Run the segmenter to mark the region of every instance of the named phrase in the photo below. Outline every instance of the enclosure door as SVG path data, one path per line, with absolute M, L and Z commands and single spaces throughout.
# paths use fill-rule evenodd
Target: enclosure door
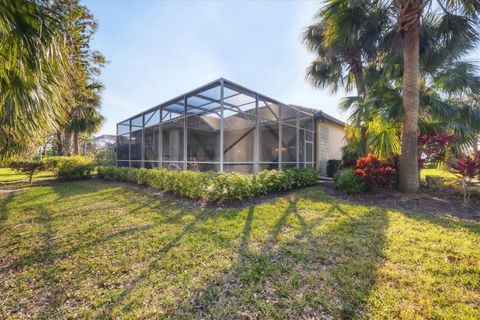
M 314 162 L 313 157 L 313 143 L 314 142 L 305 140 L 305 146 L 304 159 L 305 167 L 308 167 L 310 163 Z

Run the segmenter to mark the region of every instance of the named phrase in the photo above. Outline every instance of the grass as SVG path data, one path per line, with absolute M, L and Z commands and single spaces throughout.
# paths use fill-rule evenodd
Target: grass
M 452 173 L 446 170 L 441 169 L 437 168 L 432 168 L 428 169 L 422 169 L 420 172 L 421 180 L 425 180 L 426 175 L 431 176 L 437 176 L 442 177 L 447 180 L 454 180 L 458 178 Z
M 99 181 L 90 181 L 27 186 L 22 193 L 11 194 L 0 198 L 0 318 L 151 318 L 200 319 L 262 318 L 267 319 L 326 318 L 480 319 L 480 224 L 441 216 L 417 215 L 390 210 L 348 204 L 325 195 L 321 188 L 304 189 L 263 204 L 247 205 L 243 208 L 201 209 L 173 200 L 164 200 L 143 191 Z
M 17 172 L 9 168 L 0 168 L 0 183 L 3 182 L 9 182 L 23 180 L 28 180 L 28 177 L 25 175 Z M 54 175 L 50 172 L 41 172 L 33 176 L 33 180 L 40 178 L 44 178 L 51 177 Z

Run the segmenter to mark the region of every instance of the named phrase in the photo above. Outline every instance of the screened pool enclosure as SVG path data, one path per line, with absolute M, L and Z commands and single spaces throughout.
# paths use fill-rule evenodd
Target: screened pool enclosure
M 166 168 L 174 170 L 186 170 L 253 173 L 266 169 L 280 169 L 292 167 L 314 167 L 314 118 L 313 114 L 289 105 L 284 104 L 224 79 L 220 79 L 173 99 L 117 124 L 117 166 L 123 166 L 153 168 Z

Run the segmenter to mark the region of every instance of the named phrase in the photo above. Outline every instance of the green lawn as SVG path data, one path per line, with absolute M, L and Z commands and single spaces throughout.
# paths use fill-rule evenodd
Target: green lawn
M 446 170 L 433 168 L 431 169 L 423 169 L 420 171 L 421 179 L 424 180 L 427 175 L 432 176 L 438 176 L 442 177 L 447 180 L 454 180 L 458 178 L 452 173 Z
M 126 318 L 309 319 L 328 318 L 480 319 L 480 224 L 439 216 L 417 215 L 370 207 L 351 205 L 328 196 L 318 187 L 301 190 L 264 204 L 226 209 L 205 209 L 193 207 L 174 200 L 164 200 L 143 191 L 99 181 L 89 181 L 28 186 L 25 192 L 0 197 L 0 318 Z
M 0 168 L 0 183 L 3 182 L 7 182 L 23 180 L 28 180 L 27 176 L 23 174 L 21 174 L 9 168 Z M 53 176 L 51 172 L 41 172 L 35 175 L 34 174 L 33 180 L 40 178 L 44 178 L 51 177 Z

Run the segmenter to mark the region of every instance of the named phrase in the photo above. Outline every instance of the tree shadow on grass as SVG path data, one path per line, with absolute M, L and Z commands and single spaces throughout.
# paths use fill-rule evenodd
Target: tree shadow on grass
M 375 271 L 383 262 L 382 252 L 385 241 L 385 230 L 388 224 L 388 218 L 384 210 L 374 209 L 357 212 L 346 212 L 335 202 L 326 207 L 317 217 L 298 209 L 298 203 L 303 199 L 292 196 L 287 207 L 280 215 L 267 237 L 267 241 L 259 248 L 250 249 L 250 237 L 254 208 L 250 208 L 246 219 L 243 238 L 238 248 L 239 258 L 227 274 L 213 278 L 201 289 L 192 295 L 190 300 L 186 301 L 170 316 L 174 318 L 214 318 L 218 319 L 235 318 L 271 318 L 284 319 L 333 317 L 338 318 L 351 318 L 362 314 L 370 291 L 375 282 Z M 296 231 L 292 237 L 292 227 Z
M 30 221 L 41 227 L 38 231 L 33 251 L 27 253 L 8 264 L 7 268 L 15 274 L 30 270 L 34 271 L 35 280 L 41 288 L 41 294 L 31 303 L 39 305 L 35 314 L 41 318 L 47 318 L 56 317 L 65 312 L 62 308 L 66 300 L 66 291 L 73 275 L 65 273 L 61 266 L 64 260 L 81 251 L 88 250 L 85 259 L 89 258 L 88 253 L 97 250 L 103 250 L 102 247 L 106 242 L 132 236 L 149 231 L 161 224 L 183 223 L 182 218 L 191 212 L 182 209 L 178 205 L 164 206 L 161 200 L 151 197 L 141 197 L 127 203 L 123 202 L 121 207 L 127 207 L 128 211 L 122 215 L 130 216 L 136 214 L 137 210 L 147 210 L 151 207 L 162 207 L 158 218 L 153 214 L 148 215 L 149 221 L 139 220 L 141 224 L 128 221 L 126 225 L 114 223 L 120 217 L 114 213 L 112 217 L 107 218 L 100 222 L 93 220 L 94 224 L 85 229 L 81 228 L 79 232 L 76 227 L 72 227 L 72 232 L 58 234 L 59 229 L 67 223 L 71 225 L 72 220 L 65 217 L 59 220 L 57 210 L 52 208 L 51 203 L 39 205 L 32 209 Z M 166 252 L 178 242 L 184 234 L 189 231 L 191 227 L 187 229 L 162 250 Z M 19 310 L 22 306 L 13 306 L 14 301 L 7 301 L 11 311 Z M 7 202 L 0 202 L 0 213 L 6 213 Z M 63 193 L 65 201 L 75 195 Z M 58 195 L 55 191 L 53 198 L 58 199 Z M 61 183 L 53 188 L 61 188 Z M 100 228 L 106 232 L 99 233 Z M 66 247 L 70 242 L 74 245 Z M 75 206 L 74 201 L 71 206 Z M 107 225 L 107 229 L 102 228 Z
M 1 197 L 0 198 L 0 230 L 1 232 L 4 228 L 3 225 L 8 218 L 8 207 L 10 203 L 14 196 L 14 194 L 8 194 L 8 195 Z
M 161 250 L 158 251 L 156 255 L 152 257 L 150 261 L 144 269 L 135 278 L 130 281 L 126 287 L 122 290 L 112 299 L 104 304 L 96 318 L 99 319 L 107 319 L 111 318 L 111 313 L 113 309 L 122 305 L 123 311 L 127 311 L 129 307 L 125 301 L 131 293 L 145 281 L 146 281 L 152 272 L 154 271 L 158 264 L 170 250 L 177 246 L 182 239 L 201 221 L 207 218 L 209 211 L 203 210 L 196 215 L 194 220 L 188 223 L 173 239 L 163 246 Z
M 104 209 L 113 210 L 121 208 L 129 208 L 122 216 L 114 215 L 100 222 L 95 222 L 90 226 L 80 232 L 76 232 L 63 237 L 64 240 L 73 239 L 77 244 L 69 247 L 57 246 L 59 250 L 52 250 L 49 254 L 49 263 L 52 264 L 59 260 L 67 258 L 82 250 L 95 248 L 109 241 L 128 236 L 153 229 L 160 224 L 166 223 L 171 224 L 180 223 L 180 219 L 186 214 L 186 210 L 173 210 L 178 209 L 178 205 L 166 206 L 162 206 L 162 218 L 151 223 L 139 225 L 127 226 L 113 232 L 109 232 L 104 235 L 96 236 L 102 228 L 116 222 L 123 216 L 127 216 L 135 214 L 140 209 L 145 210 L 152 207 L 163 204 L 161 200 L 154 198 L 148 197 L 139 201 L 138 199 L 113 206 L 107 205 L 103 208 L 95 208 L 95 211 Z M 59 214 L 53 213 L 42 206 L 36 208 L 44 214 L 28 219 L 28 222 L 44 225 L 47 217 L 50 224 L 57 219 L 68 219 L 68 210 L 64 210 Z M 34 265 L 38 262 L 42 251 L 35 250 L 31 253 L 19 257 L 11 264 L 11 268 L 23 268 Z M 166 214 L 172 210 L 174 214 Z M 80 241 L 81 238 L 85 238 L 85 241 Z
M 42 238 L 42 242 L 40 246 L 34 250 L 34 253 L 36 268 L 39 272 L 44 286 L 46 290 L 42 290 L 43 297 L 39 298 L 43 301 L 43 307 L 39 312 L 39 318 L 46 319 L 55 314 L 62 301 L 62 297 L 64 296 L 64 289 L 59 278 L 59 274 L 53 265 L 52 257 L 52 253 L 55 249 L 55 241 L 54 243 L 55 234 L 52 226 L 50 214 L 43 208 L 39 208 L 38 222 L 43 226 Z
M 438 226 L 447 229 L 464 229 L 470 232 L 475 234 L 480 235 L 480 223 L 476 221 L 466 220 L 460 218 L 456 218 L 439 214 L 431 214 L 415 213 L 407 212 L 404 210 L 394 210 L 401 212 L 405 216 L 416 220 L 422 222 L 427 222 Z

